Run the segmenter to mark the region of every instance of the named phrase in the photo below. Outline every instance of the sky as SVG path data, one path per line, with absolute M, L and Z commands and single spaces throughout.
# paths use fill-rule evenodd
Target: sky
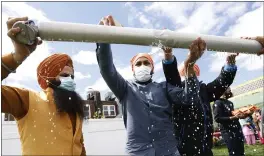
M 14 49 L 11 40 L 5 35 L 7 32 L 6 22 L 9 17 L 27 16 L 37 22 L 42 21 L 55 21 L 79 23 L 92 24 L 97 24 L 103 16 L 111 15 L 125 27 L 130 27 L 156 29 L 162 29 L 166 28 L 178 32 L 223 36 L 238 38 L 242 36 L 263 36 L 263 2 L 2 2 L 2 55 L 10 52 Z M 1 82 L 5 85 L 9 85 L 17 87 L 21 87 L 37 91 L 42 91 L 37 82 L 36 69 L 38 65 L 43 59 L 52 54 L 59 52 L 66 53 L 72 57 L 75 70 L 75 78 L 77 85 L 77 91 L 85 100 L 87 92 L 90 88 L 101 91 L 102 98 L 109 89 L 100 75 L 95 53 L 96 43 L 56 42 L 57 41 L 50 42 L 44 41 L 42 45 L 23 62 L 17 69 L 17 73 L 8 75 L 10 76 Z M 159 48 L 149 46 L 121 45 L 113 44 L 112 49 L 115 66 L 122 76 L 127 79 L 133 78 L 130 63 L 130 59 L 139 52 L 158 52 L 153 55 L 155 65 L 155 72 L 153 78 L 155 81 L 160 82 L 165 80 L 161 62 L 163 57 L 162 52 Z M 252 79 L 263 76 L 263 56 L 247 55 L 240 54 L 237 58 L 238 71 L 231 88 Z M 201 72 L 200 80 L 208 83 L 216 78 L 219 74 L 222 66 L 224 65 L 227 53 L 219 52 L 219 53 L 207 51 L 197 62 L 200 68 Z M 174 49 L 173 52 L 177 59 L 179 65 L 185 60 L 188 52 L 186 49 Z

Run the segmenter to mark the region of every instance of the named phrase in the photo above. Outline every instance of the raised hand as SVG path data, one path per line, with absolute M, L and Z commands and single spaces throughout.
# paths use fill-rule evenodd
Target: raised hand
M 232 65 L 234 65 L 236 62 L 236 58 L 239 54 L 240 53 L 233 54 L 232 52 L 230 55 L 229 53 L 226 59 L 227 64 Z
M 15 38 L 17 34 L 21 31 L 20 28 L 12 28 L 15 23 L 19 21 L 27 21 L 28 19 L 28 17 L 20 17 L 18 18 L 8 18 L 7 24 L 8 32 L 7 34 L 11 39 L 13 43 L 14 47 L 14 55 L 13 55 L 15 60 L 20 64 L 24 59 L 26 57 L 31 53 L 36 50 L 38 44 L 39 46 L 42 42 L 42 40 L 38 38 L 37 37 L 37 41 L 32 45 L 25 45 L 18 42 L 17 43 Z
M 171 60 L 173 58 L 172 49 L 173 48 L 167 47 L 162 47 L 162 49 L 164 53 L 164 59 L 167 60 Z
M 206 48 L 206 44 L 204 40 L 203 41 L 200 37 L 198 38 L 192 42 L 192 43 L 189 47 L 190 52 L 189 53 L 187 58 L 185 62 L 185 65 L 194 65 L 194 64 L 203 54 Z
M 112 16 L 111 15 L 107 15 L 109 16 L 104 17 L 100 20 L 99 25 L 112 26 L 116 26 L 115 22 Z
M 255 40 L 259 42 L 262 46 L 263 47 L 262 50 L 257 53 L 258 57 L 259 56 L 261 55 L 264 54 L 264 37 L 263 36 L 259 36 L 257 37 L 240 37 L 243 39 Z

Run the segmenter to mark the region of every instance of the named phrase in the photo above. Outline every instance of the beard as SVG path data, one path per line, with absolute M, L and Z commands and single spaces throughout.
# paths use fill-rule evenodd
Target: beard
M 75 115 L 77 113 L 80 117 L 82 119 L 84 118 L 83 101 L 79 94 L 74 91 L 70 91 L 63 89 L 57 87 L 57 83 L 56 85 L 50 85 L 50 86 L 53 90 L 53 96 L 58 113 L 59 112 L 66 112 L 66 113 Z

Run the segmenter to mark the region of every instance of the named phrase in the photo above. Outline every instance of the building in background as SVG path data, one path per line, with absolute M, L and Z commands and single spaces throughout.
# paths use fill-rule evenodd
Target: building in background
M 235 109 L 252 104 L 257 106 L 260 108 L 264 107 L 263 106 L 263 100 L 264 88 L 263 90 L 264 84 L 263 76 L 246 82 L 235 87 L 231 89 L 234 95 L 234 97 L 228 99 L 234 103 L 234 107 Z
M 105 118 L 115 118 L 118 114 L 119 113 L 118 109 L 118 105 L 116 101 L 114 95 L 113 98 L 109 97 L 107 97 L 105 101 L 102 101 L 101 98 L 100 92 L 92 89 L 90 88 L 87 93 L 87 100 L 84 101 L 84 107 L 85 117 L 86 119 L 91 118 L 102 118 L 102 116 Z
M 105 96 L 105 101 L 116 101 L 117 103 L 118 108 L 117 109 L 118 114 L 117 114 L 116 118 L 122 118 L 123 115 L 122 110 L 122 106 L 119 101 L 113 93 L 114 92 L 110 92 L 110 91 L 106 93 Z

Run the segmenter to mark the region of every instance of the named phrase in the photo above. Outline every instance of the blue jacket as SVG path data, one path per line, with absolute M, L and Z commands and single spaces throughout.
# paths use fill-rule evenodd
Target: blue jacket
M 168 97 L 172 100 L 174 105 L 185 105 L 196 104 L 199 98 L 198 92 L 199 88 L 199 83 L 196 77 L 189 78 L 186 83 L 186 90 L 170 85 L 168 85 L 164 82 L 158 83 L 150 81 L 145 83 L 141 83 L 134 80 L 130 81 L 125 80 L 117 71 L 113 63 L 112 52 L 109 44 L 99 43 L 96 50 L 97 58 L 101 74 L 106 83 L 118 99 L 122 105 L 126 105 L 127 123 L 127 144 L 126 148 L 129 155 L 144 156 L 178 155 L 177 142 L 174 136 L 174 127 L 172 121 L 172 104 L 168 101 Z

